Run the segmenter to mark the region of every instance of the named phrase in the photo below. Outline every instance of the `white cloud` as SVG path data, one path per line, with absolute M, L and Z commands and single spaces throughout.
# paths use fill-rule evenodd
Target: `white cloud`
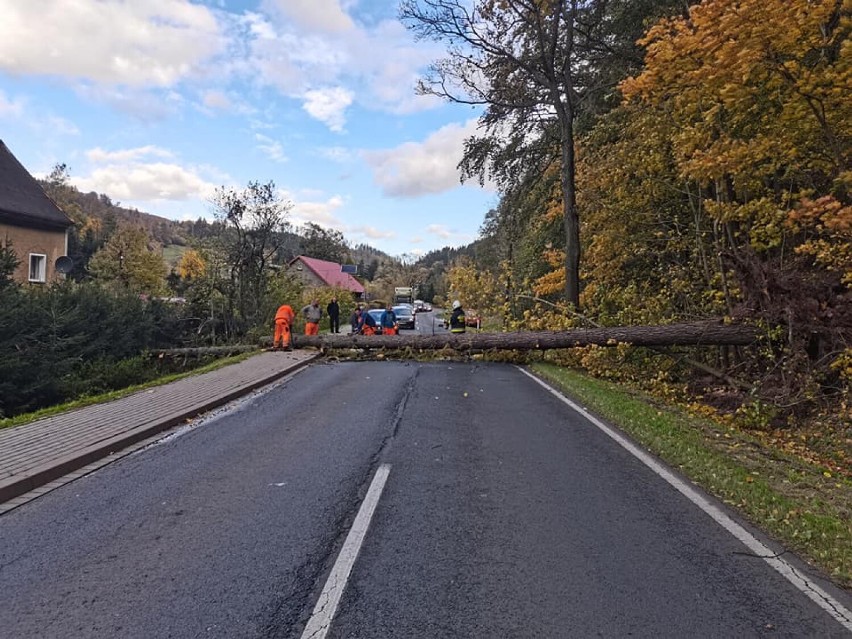
M 312 30 L 335 33 L 340 33 L 352 29 L 354 25 L 353 21 L 341 6 L 339 0 L 272 0 L 270 4 L 301 27 Z
M 351 233 L 359 234 L 372 240 L 387 239 L 391 239 L 397 236 L 396 232 L 392 231 L 384 231 L 371 226 L 357 226 L 350 229 Z
M 102 0 L 96 3 L 41 0 L 37 2 L 3 2 L 3 18 L 0 22 L 0 69 L 13 74 L 50 75 L 81 79 L 96 83 L 115 84 L 136 87 L 169 87 L 190 75 L 203 63 L 222 50 L 225 41 L 213 12 L 204 6 L 185 0 L 149 0 L 145 2 L 129 2 L 118 0 Z M 33 32 L 34 24 L 38 30 L 37 38 Z
M 430 234 L 435 235 L 443 239 L 448 239 L 452 237 L 453 233 L 443 225 L 433 224 L 426 227 L 426 232 Z
M 107 151 L 98 147 L 88 150 L 85 154 L 88 160 L 94 163 L 100 164 L 113 163 L 124 163 L 138 160 L 144 157 L 154 157 L 167 158 L 172 157 L 172 153 L 168 150 L 157 147 L 153 145 L 115 151 Z
M 276 162 L 286 162 L 288 159 L 284 153 L 281 143 L 267 136 L 257 133 L 256 132 L 255 138 L 258 143 L 258 148 L 270 159 Z
M 334 213 L 343 206 L 344 200 L 341 196 L 335 195 L 325 201 L 306 201 L 302 202 L 294 201 L 294 206 L 291 213 L 291 221 L 297 225 L 310 222 L 324 226 L 340 229 L 343 225 Z
M 414 38 L 397 20 L 384 20 L 368 27 L 354 23 L 346 14 L 346 7 L 332 0 L 269 0 L 260 6 L 268 13 L 247 13 L 241 18 L 249 54 L 245 66 L 253 70 L 261 83 L 273 86 L 290 98 L 324 86 L 345 86 L 364 108 L 405 114 L 436 107 L 442 101 L 434 96 L 418 96 L 415 92 L 416 81 L 426 66 L 446 52 L 437 45 L 427 42 L 415 43 Z M 337 20 L 334 16 L 344 16 L 346 20 Z
M 224 92 L 213 90 L 205 91 L 202 96 L 202 102 L 204 106 L 210 109 L 227 111 L 231 109 L 233 105 L 229 97 Z
M 476 120 L 470 120 L 463 125 L 453 124 L 444 126 L 432 134 L 422 143 L 406 143 L 394 149 L 379 151 L 367 151 L 362 154 L 373 170 L 374 179 L 387 195 L 402 197 L 413 197 L 444 192 L 456 188 L 460 185 L 460 175 L 457 166 L 462 158 L 464 140 L 476 132 Z
M 105 194 L 114 199 L 127 202 L 205 200 L 214 193 L 216 186 L 203 178 L 197 169 L 188 168 L 175 163 L 157 162 L 142 162 L 143 157 L 168 157 L 172 155 L 169 151 L 152 146 L 138 148 L 109 152 L 98 148 L 88 151 L 86 155 L 97 167 L 87 176 L 72 178 L 72 183 L 83 192 L 94 191 Z
M 333 87 L 324 89 L 307 91 L 304 96 L 305 101 L 302 108 L 314 118 L 326 124 L 331 131 L 342 132 L 345 121 L 345 110 L 352 103 L 353 97 L 352 92 L 341 87 Z

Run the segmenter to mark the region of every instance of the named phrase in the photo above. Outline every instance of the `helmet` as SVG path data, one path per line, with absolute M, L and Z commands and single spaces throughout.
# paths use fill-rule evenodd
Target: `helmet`
M 459 300 L 454 300 L 452 304 L 452 308 L 455 309 L 459 308 L 461 305 Z

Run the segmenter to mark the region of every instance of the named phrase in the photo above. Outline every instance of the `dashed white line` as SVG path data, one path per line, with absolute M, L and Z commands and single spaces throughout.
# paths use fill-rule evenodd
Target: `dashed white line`
M 384 464 L 379 467 L 339 554 L 302 635 L 302 639 L 323 639 L 329 630 L 348 579 L 358 555 L 373 515 L 385 485 L 391 468 L 389 464 Z
M 710 501 L 675 475 L 663 465 L 606 424 L 566 397 L 538 377 L 519 367 L 522 372 L 563 402 L 579 413 L 652 470 L 712 518 L 756 555 L 761 558 L 810 599 L 848 630 L 852 632 L 852 612 L 811 580 L 782 558 L 776 557 L 775 553 Z

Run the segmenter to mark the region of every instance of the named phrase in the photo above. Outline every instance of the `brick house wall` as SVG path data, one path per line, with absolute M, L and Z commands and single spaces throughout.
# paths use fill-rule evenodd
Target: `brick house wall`
M 67 255 L 67 230 L 53 230 L 23 227 L 0 222 L 0 240 L 9 240 L 20 262 L 13 276 L 16 281 L 23 283 L 30 283 L 30 255 L 44 255 L 44 282 L 49 283 L 65 276 L 60 273 L 56 272 L 54 264 L 59 257 Z

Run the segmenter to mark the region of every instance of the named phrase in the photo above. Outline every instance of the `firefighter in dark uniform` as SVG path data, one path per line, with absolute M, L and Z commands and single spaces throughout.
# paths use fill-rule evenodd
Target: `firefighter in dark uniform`
M 452 304 L 453 309 L 449 321 L 449 328 L 451 333 L 465 333 L 466 327 L 466 320 L 464 311 L 459 300 L 455 300 Z

